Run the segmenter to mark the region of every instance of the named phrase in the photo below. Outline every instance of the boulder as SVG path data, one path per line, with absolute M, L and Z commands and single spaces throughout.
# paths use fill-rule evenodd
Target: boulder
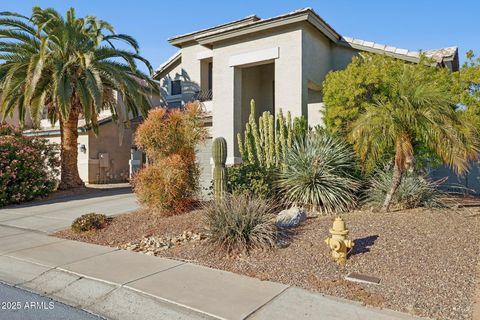
M 303 208 L 293 207 L 287 210 L 283 210 L 277 215 L 275 224 L 276 223 L 277 227 L 282 228 L 293 228 L 298 226 L 302 221 L 306 220 L 307 217 L 306 212 Z

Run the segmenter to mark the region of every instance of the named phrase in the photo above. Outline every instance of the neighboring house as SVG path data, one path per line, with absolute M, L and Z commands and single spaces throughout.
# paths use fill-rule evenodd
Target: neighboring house
M 87 126 L 84 119 L 80 119 L 78 125 L 78 166 L 80 178 L 86 183 L 97 184 L 127 182 L 132 172 L 138 170 L 142 165 L 144 161 L 142 153 L 137 150 L 133 142 L 133 134 L 137 125 L 141 121 L 141 117 L 134 118 L 130 115 L 124 113 L 125 108 L 121 97 L 117 95 L 118 113 L 119 122 L 113 122 L 110 110 L 105 110 L 100 113 L 98 119 L 99 128 L 98 135 L 95 135 L 92 129 Z M 36 136 L 45 138 L 53 143 L 60 144 L 60 128 L 58 122 L 52 126 L 50 122 L 46 119 L 41 120 L 40 129 L 32 129 L 32 124 L 28 114 L 26 117 L 24 135 L 29 136 Z M 5 119 L 7 123 L 15 126 L 19 126 L 18 116 L 14 115 L 15 116 Z M 149 97 L 153 107 L 158 107 L 160 103 L 160 98 L 153 95 Z M 131 119 L 128 125 L 127 117 Z
M 168 107 L 177 107 L 193 100 L 200 100 L 211 117 L 211 137 L 225 137 L 228 147 L 227 164 L 241 163 L 236 137 L 237 133 L 243 132 L 249 113 L 249 101 L 255 98 L 258 115 L 265 111 L 276 113 L 281 109 L 285 112 L 290 111 L 293 116 L 305 115 L 310 125 L 322 124 L 322 84 L 328 72 L 345 68 L 351 61 L 352 57 L 360 52 L 371 52 L 389 55 L 406 61 L 419 62 L 420 52 L 397 48 L 372 42 L 345 37 L 339 34 L 309 7 L 283 15 L 267 19 L 261 19 L 255 15 L 218 26 L 170 38 L 168 42 L 179 48 L 178 52 L 158 68 L 153 78 L 161 82 L 162 96 L 162 105 Z M 434 59 L 438 65 L 454 70 L 459 69 L 458 52 L 456 47 L 424 51 L 426 55 Z M 210 150 L 211 140 L 206 145 L 200 147 L 200 163 L 203 170 L 202 182 L 206 188 L 209 184 L 211 177 Z

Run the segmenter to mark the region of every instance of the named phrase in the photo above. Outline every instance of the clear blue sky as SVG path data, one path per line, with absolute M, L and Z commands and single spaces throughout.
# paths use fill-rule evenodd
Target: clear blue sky
M 118 33 L 126 33 L 135 37 L 141 45 L 141 54 L 147 58 L 155 68 L 177 50 L 167 43 L 167 38 L 234 20 L 254 13 L 263 19 L 305 7 L 311 7 L 338 32 L 343 35 L 386 44 L 411 50 L 428 49 L 451 46 L 458 46 L 460 50 L 460 58 L 463 62 L 466 50 L 472 49 L 480 55 L 480 35 L 478 26 L 480 18 L 480 1 L 476 0 L 404 0 L 400 1 L 376 0 L 329 0 L 315 1 L 293 0 L 221 0 L 209 1 L 187 0 L 69 0 L 0 0 L 0 11 L 14 11 L 27 15 L 31 14 L 31 6 L 52 7 L 63 13 L 70 7 L 75 7 L 78 15 L 94 15 L 111 23 Z

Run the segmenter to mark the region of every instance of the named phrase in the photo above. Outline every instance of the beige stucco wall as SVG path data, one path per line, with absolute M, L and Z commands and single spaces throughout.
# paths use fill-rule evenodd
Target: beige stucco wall
M 242 70 L 242 66 L 230 66 L 231 57 L 249 53 L 253 55 L 262 50 L 278 48 L 279 57 L 271 61 L 262 61 L 266 63 L 274 63 L 275 81 L 275 109 L 282 108 L 285 112 L 290 110 L 293 116 L 301 115 L 301 83 L 301 43 L 302 39 L 300 26 L 290 26 L 290 27 L 267 32 L 234 39 L 215 44 L 213 48 L 213 88 L 214 96 L 212 133 L 214 137 L 222 136 L 227 140 L 228 148 L 228 163 L 240 162 L 236 140 L 236 133 L 241 132 L 245 118 L 242 111 Z
M 355 49 L 343 46 L 334 46 L 333 48 L 332 55 L 333 59 L 332 60 L 332 70 L 341 70 L 346 68 L 351 61 L 354 55 L 357 55 L 359 51 Z
M 78 147 L 78 169 L 80 177 L 84 182 L 88 183 L 89 181 L 88 160 L 88 142 L 89 138 L 88 133 L 84 132 L 79 133 L 77 145 Z M 44 135 L 43 137 L 47 139 L 51 143 L 57 144 L 59 147 L 61 143 L 61 139 L 59 133 L 54 135 Z M 81 145 L 85 145 L 87 147 L 87 151 L 85 154 L 79 150 Z
M 259 117 L 265 110 L 275 114 L 273 93 L 274 89 L 274 63 L 270 63 L 257 66 L 250 67 L 242 69 L 242 92 L 241 119 L 243 124 L 247 123 L 250 112 L 250 103 L 253 98 L 255 100 L 256 108 L 256 113 L 255 117 Z M 245 130 L 245 125 L 242 125 L 241 131 Z
M 227 164 L 240 162 L 236 136 L 238 132 L 242 132 L 249 113 L 249 102 L 252 98 L 256 100 L 259 113 L 264 110 L 277 112 L 280 108 L 285 112 L 290 111 L 293 117 L 303 115 L 307 117 L 309 125 L 323 124 L 321 111 L 323 107 L 322 84 L 328 72 L 346 67 L 358 50 L 333 44 L 328 38 L 308 23 L 304 22 L 215 42 L 211 48 L 197 44 L 188 44 L 181 48 L 181 63 L 175 64 L 165 78 L 161 80 L 162 86 L 166 88 L 167 79 L 179 79 L 183 81 L 183 93 L 181 99 L 188 100 L 188 93 L 200 89 L 201 83 L 206 83 L 206 61 L 213 61 L 213 101 L 209 103 L 213 118 L 212 137 L 222 136 L 227 140 L 228 148 Z M 274 104 L 271 94 L 275 91 Z
M 332 70 L 333 57 L 332 56 L 332 48 L 334 45 L 328 38 L 307 24 L 302 31 L 302 113 L 307 119 L 309 125 L 313 127 L 318 124 L 322 124 L 322 115 L 320 112 L 322 105 L 322 100 L 321 87 L 326 75 Z
M 88 161 L 88 183 L 102 183 L 123 182 L 127 180 L 129 175 L 129 169 L 130 149 L 132 145 L 132 130 L 128 128 L 124 128 L 120 125 L 112 122 L 108 122 L 99 127 L 99 135 L 97 136 L 90 130 L 88 133 L 88 143 L 87 147 Z M 100 157 L 102 153 L 108 154 L 107 167 L 102 167 Z M 82 164 L 79 157 L 79 169 Z
M 20 127 L 19 114 L 18 110 L 15 110 L 12 115 L 8 116 L 3 119 L 5 123 L 14 127 L 18 128 Z M 25 115 L 24 124 L 24 129 L 28 129 L 32 128 L 32 123 L 30 115 L 27 109 L 27 114 Z M 0 123 L 3 116 L 4 115 L 0 115 Z M 0 104 L 1 102 L 1 97 L 0 99 Z

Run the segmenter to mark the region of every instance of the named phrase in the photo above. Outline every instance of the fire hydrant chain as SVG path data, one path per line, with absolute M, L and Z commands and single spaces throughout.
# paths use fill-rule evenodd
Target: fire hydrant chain
M 332 256 L 337 263 L 342 265 L 346 263 L 347 255 L 348 251 L 354 246 L 354 241 L 347 239 L 349 231 L 346 227 L 345 221 L 340 217 L 336 217 L 333 223 L 333 227 L 329 229 L 331 236 L 325 239 L 326 244 L 330 247 Z

